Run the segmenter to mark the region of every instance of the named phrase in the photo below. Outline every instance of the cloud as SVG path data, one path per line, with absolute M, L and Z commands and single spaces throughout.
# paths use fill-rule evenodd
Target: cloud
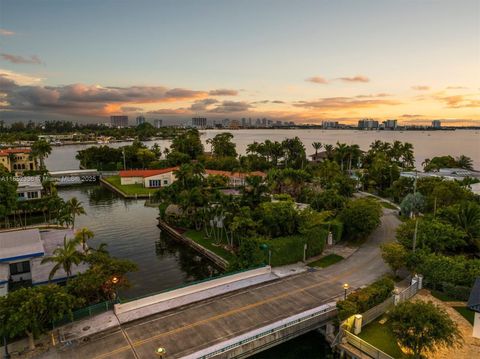
M 416 86 L 411 86 L 412 89 L 418 91 L 426 91 L 430 89 L 430 86 L 422 85 L 414 85 Z
M 358 76 L 349 77 L 345 77 L 337 78 L 340 80 L 346 82 L 361 82 L 363 83 L 370 82 L 370 80 L 368 77 L 361 75 L 356 75 Z
M 404 114 L 399 117 L 406 118 L 413 118 L 424 117 L 424 115 L 418 114 Z
M 170 109 L 166 108 L 167 109 L 159 109 L 147 112 L 148 115 L 183 115 L 187 114 L 190 115 L 191 113 L 185 109 L 183 108 L 174 109 Z
M 452 90 L 463 89 L 468 89 L 467 87 L 461 86 L 449 86 L 445 89 L 451 90 L 454 89 Z
M 190 110 L 195 111 L 206 111 L 208 107 L 209 106 L 218 103 L 219 101 L 215 99 L 211 98 L 205 98 L 207 99 L 198 100 L 193 103 L 190 107 Z
M 471 96 L 465 95 L 442 96 L 441 94 L 437 94 L 433 97 L 438 101 L 442 102 L 449 108 L 475 108 L 480 107 L 480 99 L 474 98 L 469 97 Z
M 271 101 L 271 103 L 278 104 L 283 104 L 286 102 L 279 100 L 273 100 L 275 101 Z
M 357 98 L 371 98 L 382 97 L 386 97 L 391 96 L 391 94 L 385 93 L 380 93 L 376 94 L 362 95 L 360 95 L 354 96 Z
M 213 90 L 209 91 L 209 95 L 214 96 L 234 96 L 238 95 L 238 91 L 237 90 L 229 89 L 215 89 L 217 90 Z
M 22 56 L 5 53 L 1 53 L 0 55 L 4 60 L 14 64 L 42 64 L 42 61 L 35 55 L 29 56 L 31 57 L 24 57 Z
M 313 77 L 312 77 L 305 79 L 305 81 L 314 83 L 319 84 L 328 84 L 328 80 L 320 76 L 315 76 Z
M 143 111 L 143 108 L 139 107 L 129 106 L 124 106 L 120 108 L 122 112 L 139 112 Z
M 253 106 L 250 104 L 246 102 L 240 101 L 223 101 L 223 102 L 211 110 L 210 111 L 210 112 L 215 113 L 228 113 L 241 112 L 250 110 Z
M 7 75 L 2 74 L 0 78 L 4 86 L 0 87 L 0 94 L 4 94 L 2 99 L 6 104 L 2 105 L 3 109 L 22 111 L 43 112 L 58 114 L 90 116 L 103 116 L 113 113 L 121 112 L 123 107 L 135 107 L 139 104 L 192 100 L 207 96 L 207 92 L 180 88 L 169 89 L 161 86 L 149 86 L 113 87 L 92 86 L 81 84 L 76 84 L 64 86 L 46 86 L 20 85 Z
M 43 78 L 36 77 L 11 71 L 10 70 L 0 69 L 0 77 L 4 77 L 4 78 L 8 79 L 18 85 L 31 85 L 40 83 L 43 79 Z M 0 90 L 1 92 L 2 88 L 0 85 Z
M 386 105 L 397 105 L 401 103 L 395 100 L 377 99 L 359 99 L 355 97 L 333 97 L 331 98 L 322 98 L 317 100 L 311 101 L 299 101 L 293 104 L 294 106 L 319 110 L 344 110 L 360 108 L 369 108 L 381 106 Z
M 254 104 L 265 104 L 269 103 L 276 104 L 285 104 L 285 102 L 280 100 L 264 100 L 260 101 L 256 101 L 251 103 Z
M 16 34 L 12 31 L 0 28 L 0 35 L 3 36 L 12 36 Z

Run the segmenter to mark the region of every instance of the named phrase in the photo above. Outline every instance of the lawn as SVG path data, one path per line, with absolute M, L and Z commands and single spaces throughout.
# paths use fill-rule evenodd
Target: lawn
M 384 352 L 395 358 L 406 358 L 407 356 L 403 353 L 398 345 L 396 340 L 390 327 L 388 321 L 382 325 L 376 320 L 363 328 L 359 336 L 362 339 Z
M 446 294 L 442 292 L 435 290 L 431 290 L 431 294 L 436 298 L 442 301 L 447 302 L 457 301 L 459 300 L 452 297 L 450 297 Z
M 344 259 L 342 256 L 335 254 L 330 254 L 318 260 L 308 264 L 311 267 L 319 267 L 324 268 L 334 264 Z
M 191 239 L 205 248 L 206 248 L 228 261 L 230 264 L 235 259 L 235 255 L 229 251 L 220 246 L 213 245 L 213 241 L 211 239 L 205 238 L 203 231 L 191 230 L 187 230 L 183 235 Z
M 106 181 L 118 189 L 126 195 L 147 195 L 152 194 L 158 190 L 156 189 L 146 188 L 141 185 L 142 184 L 125 185 L 121 185 L 120 178 L 119 176 L 110 176 L 112 177 L 108 177 L 104 178 Z
M 475 312 L 471 310 L 467 307 L 453 307 L 457 312 L 461 314 L 464 318 L 468 320 L 473 327 L 474 324 L 474 316 Z

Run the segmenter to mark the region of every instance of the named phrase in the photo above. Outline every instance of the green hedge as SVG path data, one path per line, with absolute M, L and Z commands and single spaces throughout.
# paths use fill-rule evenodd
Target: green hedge
M 328 233 L 325 229 L 315 227 L 305 232 L 305 234 L 299 234 L 271 239 L 263 238 L 255 238 L 245 240 L 255 242 L 257 247 L 261 248 L 262 245 L 266 244 L 271 252 L 271 266 L 279 266 L 298 262 L 303 260 L 304 245 L 307 244 L 307 250 L 306 254 L 308 258 L 321 254 L 323 251 Z M 265 261 L 268 261 L 268 249 L 265 249 Z
M 382 303 L 391 296 L 394 288 L 394 281 L 389 278 L 383 278 L 378 280 L 367 287 L 356 291 L 348 295 L 346 300 L 344 300 L 337 302 L 338 314 L 340 320 L 344 320 L 355 314 L 360 314 Z
M 341 241 L 343 232 L 343 224 L 340 220 L 336 219 L 321 224 L 322 228 L 328 231 L 331 231 L 333 236 L 334 243 L 337 243 Z

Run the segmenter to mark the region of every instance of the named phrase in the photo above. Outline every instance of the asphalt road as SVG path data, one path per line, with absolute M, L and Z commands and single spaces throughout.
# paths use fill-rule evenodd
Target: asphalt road
M 97 335 L 85 343 L 62 351 L 51 352 L 45 357 L 54 358 L 83 359 L 120 358 L 155 358 L 155 348 L 162 347 L 167 350 L 167 358 L 178 358 L 268 324 L 329 302 L 343 293 L 343 283 L 348 283 L 351 288 L 357 288 L 370 283 L 389 270 L 381 258 L 379 245 L 394 239 L 396 227 L 401 224 L 394 211 L 385 209 L 381 224 L 361 247 L 349 258 L 329 267 L 313 272 L 305 273 L 252 287 L 234 293 L 230 293 L 125 324 L 119 329 L 112 332 Z

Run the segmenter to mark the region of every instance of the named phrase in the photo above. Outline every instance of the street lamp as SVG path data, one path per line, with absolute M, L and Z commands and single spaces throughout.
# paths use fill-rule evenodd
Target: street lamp
M 166 353 L 166 349 L 162 347 L 158 347 L 155 351 L 155 354 L 161 358 L 163 358 Z
M 120 283 L 119 282 L 119 278 L 117 276 L 113 276 L 111 280 L 112 286 L 114 291 L 113 296 L 114 294 L 114 301 L 116 301 L 118 297 L 117 289 L 116 288 L 116 284 Z
M 347 290 L 349 289 L 349 285 L 350 284 L 346 283 L 343 285 L 344 291 L 344 300 L 348 299 L 347 298 Z

